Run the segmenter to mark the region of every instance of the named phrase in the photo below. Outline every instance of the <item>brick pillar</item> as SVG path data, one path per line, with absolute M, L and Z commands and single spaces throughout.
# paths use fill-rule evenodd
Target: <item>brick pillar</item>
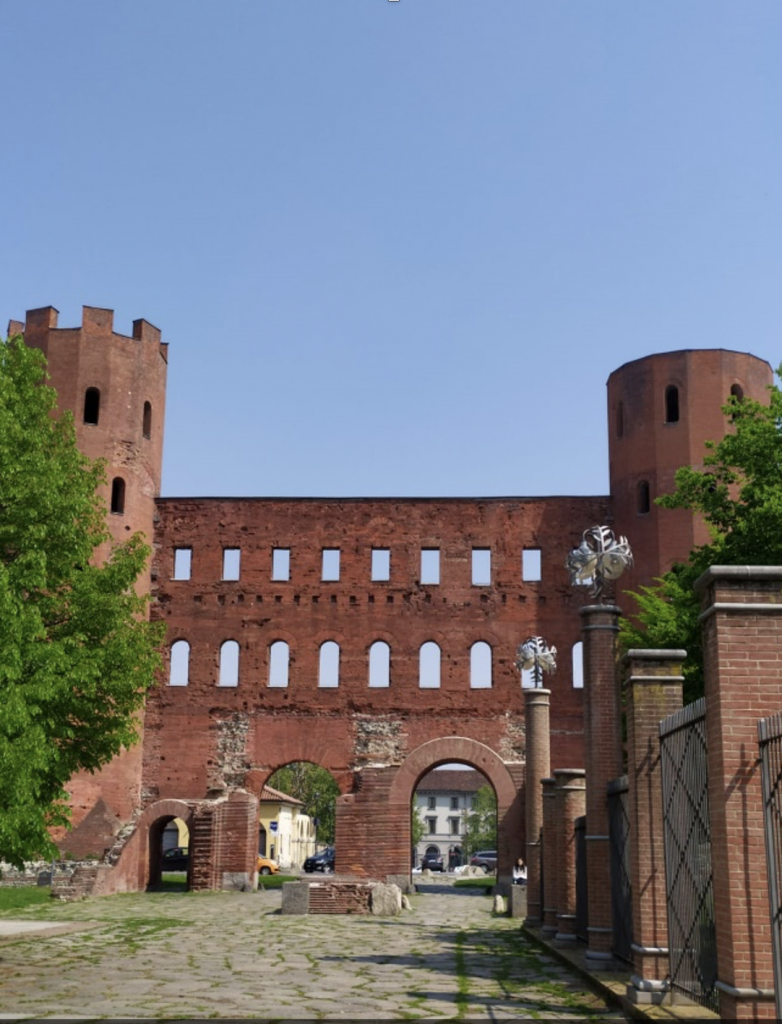
M 586 805 L 585 772 L 581 769 L 558 769 L 554 771 L 555 785 L 555 812 L 557 820 L 558 849 L 557 908 L 557 931 L 554 942 L 568 946 L 577 942 L 576 929 L 576 845 L 574 824 L 576 819 L 584 814 Z
M 541 856 L 540 835 L 543 824 L 543 803 L 541 781 L 550 775 L 550 689 L 525 689 L 526 765 L 525 792 L 526 812 L 526 860 L 528 875 L 527 893 L 528 909 L 526 924 L 539 926 L 543 918 L 540 899 L 541 883 Z
M 626 995 L 634 1003 L 661 1003 L 666 989 L 664 980 L 668 972 L 668 945 L 659 732 L 659 722 L 682 707 L 682 663 L 687 653 L 681 650 L 630 650 L 622 661 L 627 729 L 630 835 L 630 864 L 633 910 L 633 973 Z
M 620 609 L 614 605 L 594 605 L 581 608 L 584 661 L 584 712 L 587 832 L 586 837 L 589 909 L 588 946 L 585 956 L 585 965 L 590 971 L 612 969 L 612 923 L 608 813 L 606 788 L 609 781 L 622 775 L 621 719 L 619 693 L 616 675 L 616 642 Z
M 543 820 L 542 831 L 542 876 L 543 882 L 541 895 L 542 905 L 542 934 L 552 938 L 557 932 L 557 880 L 559 872 L 555 782 L 555 778 L 545 778 L 541 780 L 542 798 L 542 816 Z
M 717 946 L 717 968 L 721 1018 L 739 1020 L 775 1019 L 772 948 L 757 729 L 757 720 L 779 711 L 782 698 L 780 671 L 782 660 L 782 567 L 713 566 L 695 583 L 702 607 L 709 796 Z

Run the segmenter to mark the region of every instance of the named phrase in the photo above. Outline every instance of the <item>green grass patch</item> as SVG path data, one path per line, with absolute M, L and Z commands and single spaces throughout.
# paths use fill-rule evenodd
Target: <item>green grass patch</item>
M 51 903 L 51 888 L 47 886 L 26 886 L 22 887 L 0 887 L 0 913 L 14 911 L 28 907 Z
M 280 889 L 285 882 L 295 881 L 299 880 L 298 876 L 294 876 L 282 874 L 276 874 L 274 875 L 268 875 L 259 876 L 259 891 L 262 887 L 265 890 Z
M 453 883 L 453 887 L 458 888 L 475 888 L 487 890 L 496 886 L 496 877 L 492 875 L 480 877 L 471 877 L 457 880 Z

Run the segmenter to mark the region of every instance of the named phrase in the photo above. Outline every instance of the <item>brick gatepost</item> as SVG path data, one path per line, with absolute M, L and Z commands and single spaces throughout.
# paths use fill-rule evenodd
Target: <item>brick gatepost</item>
M 540 836 L 543 825 L 543 803 L 541 781 L 549 776 L 551 771 L 550 752 L 550 689 L 537 688 L 525 690 L 526 760 L 525 798 L 526 802 L 526 860 L 528 873 L 527 896 L 528 911 L 525 924 L 539 926 L 543 919 L 541 903 L 541 851 Z
M 737 1020 L 776 1019 L 773 986 L 772 944 L 757 727 L 757 720 L 779 711 L 782 701 L 782 567 L 712 567 L 695 583 L 702 607 L 709 795 L 717 948 L 717 971 L 721 1018 Z
M 666 989 L 664 980 L 668 972 L 668 941 L 659 732 L 659 722 L 682 707 L 682 664 L 687 652 L 680 650 L 631 650 L 622 660 L 627 730 L 630 836 L 630 867 L 633 915 L 633 973 L 626 995 L 633 1003 L 656 1004 L 662 1002 Z
M 622 611 L 615 605 L 588 605 L 581 609 L 584 662 L 584 707 L 587 833 L 586 838 L 588 885 L 588 946 L 585 956 L 585 964 L 589 970 L 604 970 L 613 968 L 612 947 L 613 941 L 607 789 L 609 781 L 622 775 L 621 718 L 619 692 L 616 674 L 618 619 Z
M 557 930 L 557 881 L 559 869 L 555 782 L 555 778 L 543 778 L 540 783 L 542 792 L 542 885 L 541 889 L 542 911 L 542 933 L 548 937 L 553 937 Z
M 576 855 L 575 820 L 584 815 L 586 803 L 585 774 L 584 769 L 558 769 L 554 771 L 555 787 L 555 813 L 557 821 L 558 855 L 557 898 L 557 930 L 554 941 L 568 947 L 577 941 L 576 928 Z

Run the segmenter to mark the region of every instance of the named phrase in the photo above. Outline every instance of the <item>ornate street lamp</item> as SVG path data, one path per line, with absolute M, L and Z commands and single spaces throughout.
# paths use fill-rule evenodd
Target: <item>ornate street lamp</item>
M 566 567 L 569 573 L 571 585 L 592 586 L 591 595 L 599 601 L 605 582 L 614 581 L 619 578 L 625 569 L 633 566 L 633 555 L 626 537 L 621 536 L 617 539 L 611 529 L 605 526 L 596 526 L 584 531 L 580 545 L 571 551 L 566 560 Z
M 546 641 L 541 636 L 531 636 L 518 647 L 515 665 L 520 671 L 531 670 L 535 689 L 543 686 L 543 672 L 553 672 L 556 668 L 556 647 L 549 647 Z

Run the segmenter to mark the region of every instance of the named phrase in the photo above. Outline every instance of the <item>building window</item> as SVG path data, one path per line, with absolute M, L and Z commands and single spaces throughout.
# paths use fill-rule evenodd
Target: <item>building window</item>
M 111 513 L 116 514 L 124 514 L 125 508 L 125 481 L 120 477 L 115 477 L 112 482 L 111 497 Z
M 226 687 L 238 687 L 239 658 L 239 643 L 233 640 L 228 640 L 221 645 L 220 652 L 219 681 L 218 685 Z
M 289 680 L 289 645 L 284 641 L 276 641 L 270 645 L 269 654 L 269 687 L 287 688 Z
M 436 806 L 436 796 L 430 796 L 427 798 L 428 810 L 435 810 Z
M 150 401 L 145 401 L 143 408 L 143 415 L 142 432 L 144 437 L 148 439 L 151 437 L 152 417 L 152 409 Z
M 192 554 L 192 548 L 189 547 L 185 548 L 175 548 L 174 553 L 174 563 L 173 580 L 190 580 L 191 576 Z
M 492 684 L 492 652 L 490 644 L 480 641 L 472 645 L 470 652 L 470 689 L 491 688 Z
M 491 549 L 479 548 L 472 549 L 472 585 L 481 586 L 487 586 L 491 584 Z
M 388 688 L 390 684 L 390 646 L 383 641 L 377 641 L 371 645 L 369 652 L 369 688 Z
M 436 585 L 440 583 L 440 549 L 423 549 L 421 553 L 420 580 L 421 584 Z
M 441 660 L 440 647 L 435 643 L 430 641 L 423 644 L 420 649 L 419 660 L 419 688 L 440 688 L 440 664 Z
M 625 430 L 624 415 L 624 405 L 622 401 L 618 401 L 616 409 L 616 413 L 615 430 L 617 438 L 623 438 Z
M 583 669 L 583 642 L 579 641 L 572 647 L 572 684 L 574 688 L 584 688 Z
M 449 833 L 452 835 L 459 835 L 460 818 L 451 817 L 449 820 Z
M 289 581 L 290 577 L 290 549 L 275 548 L 272 552 L 272 581 Z
M 373 549 L 371 555 L 371 580 L 375 582 L 389 581 L 390 577 L 390 549 Z
M 730 395 L 735 398 L 739 402 L 743 400 L 744 396 L 744 392 L 742 387 L 739 384 L 735 383 L 731 386 Z
M 190 646 L 188 642 L 184 640 L 178 640 L 171 645 L 170 654 L 170 663 L 169 686 L 187 686 L 189 682 L 189 662 Z
M 318 684 L 320 688 L 337 688 L 339 684 L 339 665 L 340 649 L 338 644 L 333 641 L 327 641 L 320 646 L 319 667 L 319 680 Z
M 322 550 L 322 581 L 339 581 L 340 577 L 340 549 L 332 548 L 327 548 Z
M 665 391 L 665 423 L 675 423 L 679 421 L 680 414 L 679 405 L 679 392 L 677 387 L 673 385 L 669 385 Z
M 450 799 L 450 806 L 451 810 L 459 810 L 459 804 L 458 797 L 452 796 Z
M 223 554 L 222 581 L 238 581 L 240 577 L 241 548 L 223 548 Z
M 99 421 L 100 399 L 100 393 L 98 389 L 94 387 L 89 387 L 85 393 L 83 420 L 84 424 L 97 425 Z
M 436 817 L 427 817 L 426 820 L 427 824 L 427 828 L 428 834 L 437 834 L 437 821 Z
M 541 581 L 541 553 L 540 549 L 524 549 L 522 553 L 522 580 L 525 582 L 537 582 Z
M 640 480 L 637 486 L 637 510 L 639 515 L 644 515 L 650 513 L 650 493 L 649 482 L 645 480 Z

